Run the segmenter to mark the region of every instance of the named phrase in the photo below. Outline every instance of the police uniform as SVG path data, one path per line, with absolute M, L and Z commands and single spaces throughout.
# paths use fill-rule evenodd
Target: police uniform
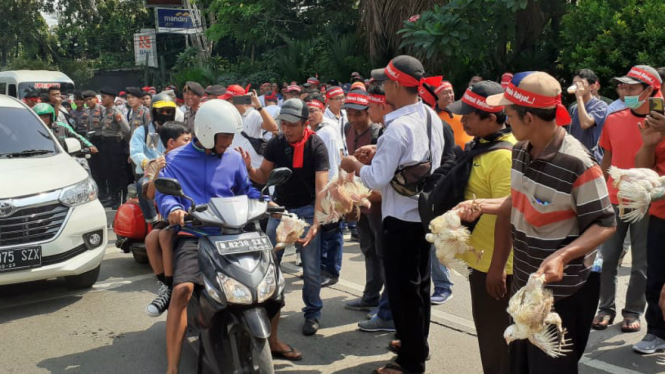
M 74 122 L 73 129 L 79 134 L 87 138 L 87 109 L 83 106 L 77 106 L 77 108 L 70 111 L 70 115 Z M 76 100 L 84 100 L 82 92 L 77 90 L 78 91 L 74 91 L 74 96 Z
M 130 132 L 130 127 L 124 115 L 114 105 L 106 109 L 100 123 L 101 127 L 101 143 L 104 149 L 103 159 L 104 167 L 102 168 L 103 178 L 108 186 L 111 194 L 113 205 L 119 205 L 120 201 L 120 195 L 127 185 L 127 176 L 126 169 L 127 167 L 126 140 Z M 101 94 L 116 96 L 118 92 L 109 88 L 101 89 Z
M 184 121 L 185 125 L 190 131 L 194 132 L 195 119 L 198 108 L 194 111 L 192 108 L 188 108 L 184 116 Z M 199 83 L 195 82 L 188 81 L 186 84 L 186 89 L 188 89 L 191 93 L 200 97 L 203 97 L 205 92 L 203 88 Z
M 142 105 L 135 109 L 130 108 L 126 115 L 127 120 L 130 128 L 130 133 L 125 144 L 125 152 L 129 159 L 130 154 L 129 143 L 134 132 L 137 129 L 141 127 L 147 128 L 151 121 L 150 110 Z M 136 87 L 127 87 L 127 94 L 134 96 L 141 99 L 149 94 Z M 134 181 L 134 179 L 139 177 L 141 177 L 135 174 L 131 162 L 128 162 L 126 166 L 126 170 L 128 182 Z
M 109 196 L 108 187 L 104 175 L 104 171 L 106 155 L 105 145 L 102 141 L 102 127 L 101 123 L 104 113 L 104 109 L 100 104 L 96 104 L 95 107 L 85 109 L 84 113 L 81 117 L 81 122 L 86 129 L 88 139 L 98 148 L 98 153 L 90 156 L 89 163 L 92 176 L 98 186 L 100 195 L 100 200 L 104 200 Z M 82 93 L 84 99 L 96 97 L 96 92 L 89 90 Z

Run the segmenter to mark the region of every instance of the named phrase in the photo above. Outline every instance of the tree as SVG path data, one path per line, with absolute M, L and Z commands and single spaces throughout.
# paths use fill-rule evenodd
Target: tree
M 581 2 L 563 17 L 560 38 L 560 69 L 571 75 L 578 69 L 587 68 L 594 70 L 604 82 L 614 77 L 626 74 L 632 65 L 645 64 L 655 67 L 662 66 L 665 59 L 665 3 L 661 0 L 586 0 Z M 608 94 L 613 89 L 606 87 L 604 93 Z
M 45 0 L 0 0 L 0 32 L 0 66 L 6 66 L 8 62 L 10 51 L 12 50 L 16 51 L 14 57 L 18 58 L 22 48 L 30 48 L 39 53 L 46 54 L 51 50 L 47 45 L 46 24 L 40 12 L 52 10 L 52 2 Z

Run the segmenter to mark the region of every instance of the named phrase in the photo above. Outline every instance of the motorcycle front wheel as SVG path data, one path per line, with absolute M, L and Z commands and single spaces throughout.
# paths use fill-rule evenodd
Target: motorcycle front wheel
M 255 368 L 258 368 L 258 373 L 263 374 L 274 374 L 274 370 L 271 351 L 270 352 L 270 347 L 267 339 L 257 338 L 252 338 L 252 360 Z

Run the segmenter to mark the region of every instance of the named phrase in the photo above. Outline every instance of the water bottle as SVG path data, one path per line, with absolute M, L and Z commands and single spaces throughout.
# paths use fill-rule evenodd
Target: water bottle
M 596 255 L 596 257 L 592 265 L 591 270 L 593 272 L 601 273 L 602 272 L 602 268 L 603 260 L 600 249 L 598 249 Z

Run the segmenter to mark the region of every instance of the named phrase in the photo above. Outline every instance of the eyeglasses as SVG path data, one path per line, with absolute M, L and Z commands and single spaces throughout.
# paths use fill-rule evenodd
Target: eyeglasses
M 347 99 L 343 96 L 338 96 L 340 97 L 335 97 L 330 99 L 330 101 L 334 101 L 343 102 Z

